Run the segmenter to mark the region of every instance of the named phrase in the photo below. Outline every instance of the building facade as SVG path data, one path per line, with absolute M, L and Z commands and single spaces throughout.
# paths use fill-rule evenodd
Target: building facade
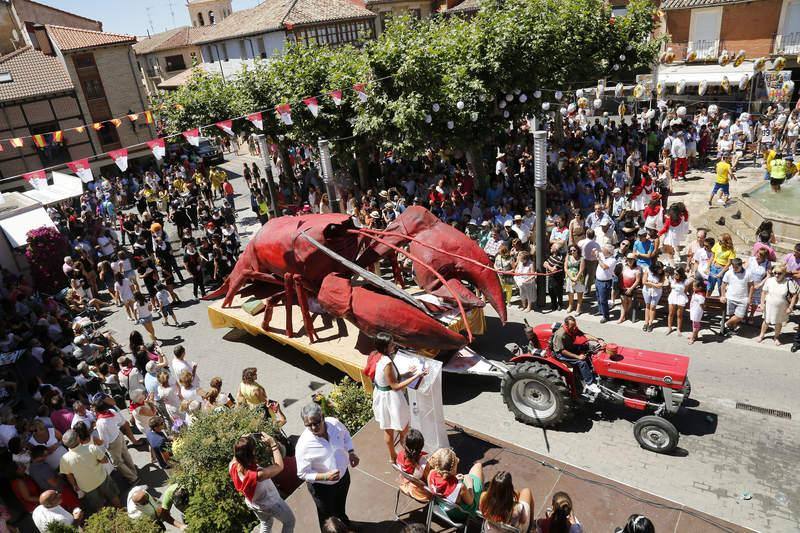
M 148 95 L 157 91 L 161 83 L 189 69 L 194 65 L 201 62 L 200 48 L 193 43 L 207 32 L 208 26 L 182 27 L 166 31 L 138 41 L 133 47 L 136 58 L 137 69 L 140 73 L 144 87 Z
M 211 26 L 231 15 L 233 12 L 231 0 L 188 0 L 187 6 L 193 27 Z

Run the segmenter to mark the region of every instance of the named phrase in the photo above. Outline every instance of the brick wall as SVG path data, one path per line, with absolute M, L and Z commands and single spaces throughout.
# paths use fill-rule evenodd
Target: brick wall
M 745 50 L 748 57 L 766 56 L 772 53 L 774 36 L 777 32 L 782 4 L 782 0 L 765 0 L 758 2 L 739 4 L 735 4 L 725 7 L 722 20 L 721 33 L 722 46 L 732 51 Z
M 98 31 L 102 31 L 102 23 L 98 21 L 86 18 L 64 11 L 49 6 L 26 0 L 14 0 L 14 7 L 21 21 L 64 26 Z
M 667 12 L 666 19 L 666 29 L 667 33 L 670 37 L 672 42 L 679 43 L 689 41 L 689 32 L 691 17 L 691 10 L 672 10 Z

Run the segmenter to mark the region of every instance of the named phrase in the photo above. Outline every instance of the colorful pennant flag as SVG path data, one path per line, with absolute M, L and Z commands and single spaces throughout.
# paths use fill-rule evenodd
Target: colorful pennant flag
M 145 119 L 145 123 L 148 124 L 153 124 L 153 116 L 151 111 L 149 110 L 148 110 L 144 112 Z
M 88 158 L 79 160 L 73 161 L 67 163 L 68 168 L 78 176 L 81 178 L 82 182 L 86 183 L 90 182 L 94 180 L 92 171 L 90 167 Z
M 147 142 L 148 147 L 150 148 L 154 156 L 157 160 L 161 160 L 165 154 L 165 140 L 162 138 L 158 138 Z
M 40 189 L 46 188 L 47 184 L 46 170 L 41 169 L 41 170 L 34 171 L 23 174 L 23 178 L 35 188 Z
M 92 128 L 96 131 L 99 131 L 101 128 L 102 130 L 102 123 L 98 122 L 92 124 Z
M 52 133 L 52 142 L 55 143 L 63 143 L 63 131 L 60 130 Z
M 33 141 L 36 147 L 43 149 L 47 146 L 47 142 L 44 134 L 38 134 L 32 136 Z
M 246 117 L 258 130 L 263 130 L 263 117 L 261 112 L 251 114 Z
M 340 90 L 334 90 L 329 93 L 329 94 L 332 98 L 336 106 L 340 106 L 342 104 L 343 100 L 342 95 L 342 91 Z
M 122 172 L 126 171 L 128 167 L 128 150 L 125 148 L 121 148 L 121 149 L 109 151 L 107 155 L 112 158 L 118 167 Z
M 22 139 L 20 138 L 13 138 L 9 140 L 9 141 L 12 146 L 16 148 L 22 148 L 24 143 Z
M 183 132 L 182 134 L 191 145 L 196 147 L 199 146 L 200 141 L 200 137 L 199 128 L 195 128 Z
M 137 121 L 139 116 L 137 113 L 131 113 L 133 114 L 128 114 L 127 116 L 130 121 L 133 122 Z
M 222 130 L 227 134 L 233 137 L 235 135 L 232 129 L 232 120 L 223 120 L 225 121 L 220 121 L 215 124 L 216 126 Z
M 309 110 L 316 119 L 319 112 L 319 107 L 318 102 L 316 97 L 309 97 L 302 100 L 307 106 Z
M 117 128 L 119 128 L 122 123 L 121 119 L 115 118 L 108 121 L 112 124 Z
M 362 103 L 366 103 L 368 98 L 366 91 L 366 84 L 360 83 L 353 85 L 353 89 L 357 94 L 359 98 Z
M 80 126 L 75 128 L 75 130 L 79 133 L 83 133 L 85 130 L 85 126 Z
M 284 104 L 276 105 L 275 109 L 283 123 L 288 126 L 293 125 L 291 114 L 291 108 L 290 104 L 286 103 Z

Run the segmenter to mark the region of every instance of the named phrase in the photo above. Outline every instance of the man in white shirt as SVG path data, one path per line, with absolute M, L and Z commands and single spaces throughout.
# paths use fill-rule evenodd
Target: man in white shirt
M 66 525 L 73 525 L 76 521 L 79 522 L 83 519 L 83 511 L 79 508 L 75 508 L 73 513 L 68 512 L 61 506 L 62 498 L 60 493 L 54 490 L 46 490 L 40 495 L 39 499 L 40 505 L 36 507 L 32 513 L 32 518 L 36 527 L 40 533 L 47 533 L 50 525 L 56 522 Z
M 184 345 L 177 345 L 174 350 L 174 358 L 171 364 L 175 380 L 179 380 L 181 375 L 184 371 L 188 371 L 193 377 L 193 387 L 197 388 L 199 385 L 199 379 L 197 375 L 197 363 L 185 360 L 186 352 Z
M 522 243 L 527 243 L 529 239 L 530 234 L 530 230 L 525 227 L 522 216 L 518 214 L 514 216 L 513 223 L 511 229 L 513 232 Z
M 110 455 L 112 464 L 129 483 L 134 485 L 138 479 L 137 468 L 128 451 L 125 439 L 120 429 L 126 422 L 117 410 L 111 407 L 103 397 L 94 403 L 94 407 L 97 418 L 96 427 L 98 433 Z
M 320 528 L 329 517 L 336 516 L 346 524 L 350 522 L 346 512 L 346 501 L 350 484 L 349 467 L 355 468 L 359 463 L 359 458 L 354 452 L 352 440 L 348 430 L 340 421 L 332 417 L 324 418 L 319 404 L 311 403 L 302 408 L 301 417 L 306 428 L 299 438 L 296 447 L 297 476 L 307 482 L 308 489 L 316 505 Z
M 675 135 L 672 142 L 671 150 L 671 154 L 675 162 L 674 167 L 673 178 L 677 180 L 682 178 L 685 179 L 686 172 L 688 168 L 687 151 L 684 132 L 680 129 Z
M 581 251 L 581 257 L 584 258 L 586 275 L 585 286 L 585 293 L 588 294 L 591 290 L 591 288 L 595 281 L 595 273 L 598 262 L 596 258 L 596 253 L 601 251 L 601 245 L 595 240 L 596 234 L 592 228 L 586 230 L 586 235 L 584 239 L 580 240 L 577 244 Z
M 106 505 L 120 506 L 119 493 L 116 483 L 108 475 L 103 465 L 108 463 L 108 459 L 102 447 L 89 444 L 82 444 L 78 435 L 75 431 L 70 429 L 63 434 L 62 443 L 70 450 L 61 457 L 59 470 L 67 479 L 87 510 L 91 512 L 96 511 Z
M 725 324 L 721 335 L 729 338 L 732 334 L 731 330 L 737 327 L 746 315 L 750 300 L 750 290 L 753 284 L 749 272 L 743 268 L 743 263 L 741 258 L 735 258 L 731 260 L 731 267 L 724 275 L 722 281 L 720 301 L 727 305 L 726 313 L 731 316 Z
M 613 228 L 613 222 L 608 214 L 603 210 L 603 205 L 599 203 L 595 203 L 593 212 L 586 217 L 585 224 L 586 228 L 596 229 L 600 227 L 603 222 L 608 221 Z
M 617 261 L 614 255 L 614 250 L 610 245 L 594 253 L 597 260 L 597 265 L 595 275 L 595 281 L 597 292 L 597 301 L 602 317 L 600 322 L 604 323 L 610 320 L 609 298 L 611 294 L 613 276 Z

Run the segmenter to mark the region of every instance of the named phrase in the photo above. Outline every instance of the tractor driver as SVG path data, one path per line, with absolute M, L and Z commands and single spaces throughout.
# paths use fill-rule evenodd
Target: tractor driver
M 595 382 L 595 377 L 591 365 L 591 360 L 588 354 L 589 350 L 589 342 L 575 342 L 579 336 L 583 336 L 587 340 L 602 343 L 600 339 L 589 334 L 582 332 L 578 327 L 575 318 L 568 315 L 564 320 L 563 326 L 553 334 L 552 343 L 553 354 L 559 360 L 576 368 L 579 372 L 586 389 L 593 394 L 597 394 L 601 391 Z

